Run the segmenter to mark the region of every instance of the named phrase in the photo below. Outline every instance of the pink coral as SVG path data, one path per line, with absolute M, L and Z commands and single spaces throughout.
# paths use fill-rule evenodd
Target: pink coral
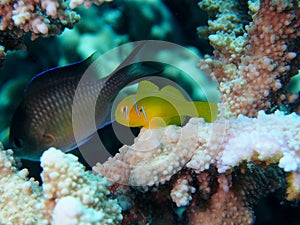
M 185 206 L 189 205 L 190 200 L 192 200 L 192 194 L 195 193 L 196 189 L 191 185 L 192 179 L 193 178 L 189 175 L 185 175 L 187 176 L 180 176 L 176 181 L 174 184 L 174 186 L 171 191 L 170 195 L 173 201 L 176 203 L 177 207 Z
M 71 28 L 79 19 L 79 15 L 73 11 L 69 10 L 64 2 L 60 0 L 25 0 L 23 1 L 11 0 L 1 1 L 0 6 L 0 14 L 1 20 L 0 24 L 1 36 L 1 43 L 0 41 L 1 51 L 0 60 L 3 59 L 7 50 L 18 49 L 23 48 L 21 43 L 23 35 L 29 31 L 32 35 L 32 39 L 34 39 L 41 35 L 44 36 L 51 36 L 59 34 L 63 31 L 65 27 Z
M 300 34 L 299 23 L 300 25 L 300 11 L 297 5 L 291 2 L 263 0 L 260 4 L 259 10 L 252 14 L 253 21 L 246 28 L 247 32 L 242 36 L 233 29 L 220 30 L 208 29 L 212 32 L 208 37 L 214 49 L 214 57 L 207 56 L 200 63 L 200 68 L 206 71 L 219 82 L 219 89 L 221 92 L 221 114 L 225 116 L 234 116 L 242 114 L 252 117 L 257 115 L 258 110 L 270 110 L 271 107 L 287 102 L 288 98 L 284 90 L 291 76 L 290 71 L 293 72 L 289 65 L 293 59 L 298 55 L 287 46 Z M 217 8 L 207 6 L 203 1 L 200 6 L 212 12 Z M 211 22 L 208 26 L 212 26 Z M 219 14 L 217 18 L 221 17 Z
M 63 32 L 64 28 L 71 28 L 78 22 L 80 17 L 73 9 L 84 3 L 87 8 L 92 4 L 99 5 L 105 1 L 112 1 L 110 0 L 72 0 L 68 3 L 62 0 L 5 0 L 0 2 L 0 29 L 1 33 L 0 48 L 0 65 L 4 58 L 7 51 L 17 49 L 24 49 L 22 43 L 22 39 L 25 33 L 31 33 L 31 37 L 33 40 L 40 36 L 47 37 L 57 35 Z
M 103 3 L 104 2 L 110 2 L 113 0 L 70 0 L 70 3 L 69 4 L 71 9 L 73 9 L 79 6 L 80 5 L 85 4 L 83 5 L 87 8 L 91 6 L 91 4 L 99 5 Z

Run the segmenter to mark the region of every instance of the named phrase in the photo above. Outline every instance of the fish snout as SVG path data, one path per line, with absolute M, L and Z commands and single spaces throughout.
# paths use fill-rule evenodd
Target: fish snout
M 23 135 L 17 135 L 11 134 L 10 137 L 10 144 L 12 149 L 14 153 L 14 157 L 24 159 L 30 160 L 37 161 L 39 160 L 40 154 L 36 154 L 38 153 L 32 150 L 37 149 L 35 145 L 29 141 L 28 142 L 28 137 Z
M 10 144 L 12 149 L 14 153 L 15 158 L 16 157 L 21 158 L 23 154 L 21 153 L 23 153 L 24 141 L 22 138 L 17 137 L 13 137 L 13 139 L 11 136 L 10 140 Z

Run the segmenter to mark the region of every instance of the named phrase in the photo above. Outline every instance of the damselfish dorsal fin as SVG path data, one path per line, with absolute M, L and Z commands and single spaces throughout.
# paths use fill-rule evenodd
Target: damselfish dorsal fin
M 151 82 L 147 80 L 144 80 L 140 82 L 138 86 L 137 93 L 139 95 L 153 93 L 158 92 L 159 90 L 158 86 Z
M 138 42 L 136 47 L 133 50 L 122 62 L 113 72 L 114 74 L 114 72 L 119 70 L 135 62 L 134 60 L 137 55 L 144 46 L 146 43 L 146 41 L 141 41 L 139 42 Z
M 33 77 L 27 86 L 26 85 L 25 91 L 27 94 L 31 92 L 39 91 L 40 90 L 45 89 L 51 85 L 55 85 L 59 83 L 70 79 L 75 80 L 77 79 L 79 81 L 82 76 L 91 63 L 97 59 L 99 55 L 98 53 L 94 53 L 86 59 L 72 64 L 61 67 L 58 67 L 52 68 L 40 73 Z
M 30 82 L 27 86 L 25 90 L 26 94 L 31 93 L 44 89 L 46 89 L 50 86 L 56 86 L 56 85 L 69 80 L 72 80 L 73 84 L 78 83 L 83 76 L 85 81 L 95 82 L 102 78 L 106 74 L 103 70 L 103 62 L 102 64 L 95 60 L 99 59 L 100 54 L 96 52 L 86 59 L 76 63 L 61 67 L 56 67 L 43 72 L 35 76 Z M 117 68 L 110 73 L 111 76 L 117 71 L 135 62 L 135 58 L 146 42 L 144 41 L 140 41 L 133 50 L 120 64 Z M 156 74 L 160 71 L 156 70 Z M 116 50 L 113 52 L 116 53 Z
M 173 86 L 169 85 L 166 86 L 161 89 L 161 93 L 173 96 L 177 98 L 178 100 L 182 100 L 186 101 L 186 98 L 185 97 L 179 89 Z

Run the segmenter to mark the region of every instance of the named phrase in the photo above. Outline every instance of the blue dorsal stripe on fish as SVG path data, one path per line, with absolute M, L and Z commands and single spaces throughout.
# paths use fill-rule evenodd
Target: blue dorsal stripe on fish
M 95 52 L 86 59 L 61 67 L 55 67 L 42 72 L 33 77 L 26 87 L 25 89 L 25 93 L 34 92 L 43 89 L 47 88 L 50 85 L 52 85 L 58 82 L 62 82 L 62 80 L 73 79 L 77 79 L 79 80 L 84 73 L 87 68 L 99 57 L 99 53 Z

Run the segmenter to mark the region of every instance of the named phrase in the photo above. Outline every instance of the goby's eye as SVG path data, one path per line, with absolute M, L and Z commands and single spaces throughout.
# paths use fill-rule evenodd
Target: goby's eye
M 126 113 L 127 111 L 127 106 L 123 106 L 121 110 L 122 110 L 122 113 Z
M 128 107 L 127 106 L 123 106 L 122 109 L 121 109 L 123 114 L 125 114 L 127 120 L 128 118 Z

